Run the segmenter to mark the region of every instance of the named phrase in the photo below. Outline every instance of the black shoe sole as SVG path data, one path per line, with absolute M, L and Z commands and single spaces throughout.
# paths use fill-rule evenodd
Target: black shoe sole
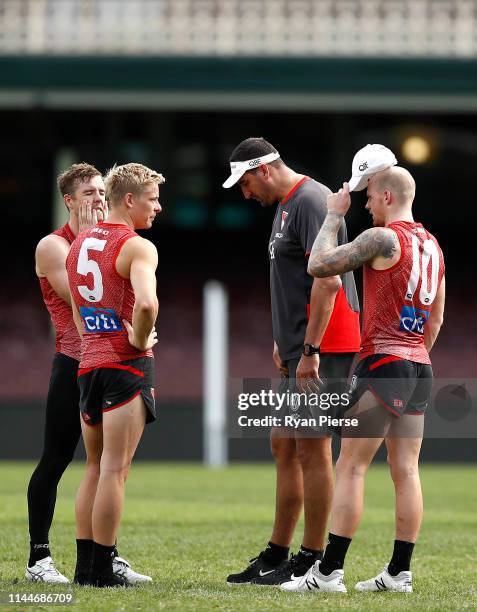
M 88 581 L 84 583 L 83 582 L 84 586 L 92 586 L 98 588 L 130 588 L 132 585 L 122 579 L 120 579 L 116 576 L 112 577 L 108 576 L 104 577 L 100 576 L 95 578 L 91 576 Z

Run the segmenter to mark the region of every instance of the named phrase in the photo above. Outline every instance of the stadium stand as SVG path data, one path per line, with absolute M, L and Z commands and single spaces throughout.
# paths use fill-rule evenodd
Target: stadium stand
M 96 0 L 0 0 L 0 50 L 1 54 L 91 54 L 185 56 L 279 56 L 420 57 L 474 57 L 477 53 L 477 3 L 473 0 L 155 0 L 119 0 L 115 2 Z

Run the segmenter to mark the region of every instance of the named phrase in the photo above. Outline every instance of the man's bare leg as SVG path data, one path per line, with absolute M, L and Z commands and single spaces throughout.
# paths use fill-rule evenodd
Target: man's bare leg
M 93 540 L 92 517 L 92 513 L 97 486 L 99 480 L 101 455 L 103 446 L 103 441 L 102 424 L 92 427 L 85 424 L 81 418 L 82 434 L 85 446 L 87 456 L 85 473 L 77 492 L 75 508 L 77 538 L 85 540 Z
M 418 463 L 422 437 L 405 437 L 407 423 L 415 430 L 423 429 L 424 416 L 404 415 L 397 425 L 395 435 L 386 437 L 386 444 L 388 452 L 388 460 L 395 489 L 396 507 L 396 533 L 392 557 L 388 565 L 387 572 L 394 577 L 400 575 L 399 582 L 407 580 L 412 589 L 410 574 L 401 574 L 401 572 L 410 572 L 410 565 L 415 543 L 419 533 L 423 512 L 423 505 L 421 485 L 419 475 Z
M 333 495 L 333 472 L 331 442 L 331 437 L 315 438 L 297 438 L 297 452 L 303 474 L 304 502 L 304 516 L 305 520 L 303 541 L 303 545 L 308 549 L 320 551 L 324 549 L 327 522 L 331 507 Z
M 92 522 L 94 542 L 106 546 L 113 546 L 116 541 L 123 506 L 125 483 L 131 462 L 145 426 L 146 413 L 142 397 L 139 395 L 130 402 L 112 411 L 103 413 L 103 449 L 100 468 L 100 475 L 92 515 Z
M 386 437 L 386 443 L 391 474 L 394 483 L 396 499 L 396 539 L 415 542 L 418 536 L 421 524 L 423 511 L 423 503 L 418 464 L 422 438 Z M 403 419 L 424 420 L 423 416 L 404 415 Z
M 292 433 L 287 437 L 282 437 L 285 431 L 281 429 L 272 429 L 271 438 L 271 449 L 276 465 L 276 505 L 275 516 L 272 534 L 270 541 L 279 546 L 289 548 L 294 534 L 295 528 L 303 506 L 303 475 L 301 465 L 298 459 L 295 438 Z
M 271 538 L 265 550 L 255 559 L 251 560 L 252 564 L 240 573 L 230 574 L 227 578 L 228 584 L 249 584 L 259 579 L 268 579 L 280 564 L 288 558 L 290 546 L 303 503 L 303 477 L 301 467 L 297 457 L 296 443 L 293 431 L 282 428 L 272 428 L 270 441 L 271 445 L 271 451 L 276 463 L 276 505 L 274 522 Z
M 358 419 L 359 425 L 355 428 L 344 429 L 339 458 L 336 465 L 336 481 L 331 514 L 331 526 L 326 551 L 320 566 L 320 571 L 325 575 L 329 575 L 335 570 L 341 570 L 352 537 L 357 529 L 362 516 L 364 496 L 364 482 L 368 467 L 380 446 L 390 426 L 392 417 L 382 407 L 377 405 L 373 395 L 368 391 L 361 398 L 359 404 L 352 408 L 350 415 Z M 371 434 L 376 437 L 364 437 Z
M 80 584 L 88 584 L 89 580 L 94 546 L 93 540 L 92 515 L 97 486 L 99 478 L 101 454 L 103 445 L 102 436 L 102 424 L 92 427 L 85 424 L 81 417 L 81 428 L 87 456 L 85 473 L 77 493 L 75 507 L 77 543 L 77 558 L 74 581 Z
M 343 438 L 341 448 L 340 455 L 336 465 L 336 482 L 331 514 L 332 518 L 330 530 L 333 534 L 352 538 L 358 526 L 362 516 L 364 495 L 364 484 L 366 473 L 371 462 L 382 442 L 381 438 L 359 438 L 355 439 L 349 438 Z

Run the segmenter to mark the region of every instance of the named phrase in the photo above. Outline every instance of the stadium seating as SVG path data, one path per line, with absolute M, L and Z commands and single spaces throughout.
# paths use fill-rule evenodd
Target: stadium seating
M 0 28 L 0 54 L 63 54 L 176 55 L 264 56 L 284 55 L 374 57 L 471 57 L 477 54 L 477 10 L 474 0 L 154 0 L 116 0 L 0 0 L 0 22 L 9 26 Z

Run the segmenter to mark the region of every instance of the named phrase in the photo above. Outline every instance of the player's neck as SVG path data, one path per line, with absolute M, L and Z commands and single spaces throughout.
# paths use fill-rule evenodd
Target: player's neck
M 401 221 L 414 223 L 414 219 L 411 210 L 404 210 L 400 209 L 392 213 L 386 218 L 385 225 L 386 227 L 392 223 Z
M 281 201 L 284 199 L 298 182 L 305 177 L 305 175 L 296 173 L 291 168 L 285 167 L 282 171 L 280 178 L 279 184 L 277 190 L 277 200 Z
M 71 231 L 75 237 L 79 234 L 79 223 L 77 218 L 72 214 L 71 213 L 68 222 L 68 224 L 70 228 Z
M 106 222 L 106 223 L 117 224 L 123 224 L 128 226 L 134 229 L 134 224 L 131 218 L 127 214 L 122 211 L 113 209 L 110 213 Z

